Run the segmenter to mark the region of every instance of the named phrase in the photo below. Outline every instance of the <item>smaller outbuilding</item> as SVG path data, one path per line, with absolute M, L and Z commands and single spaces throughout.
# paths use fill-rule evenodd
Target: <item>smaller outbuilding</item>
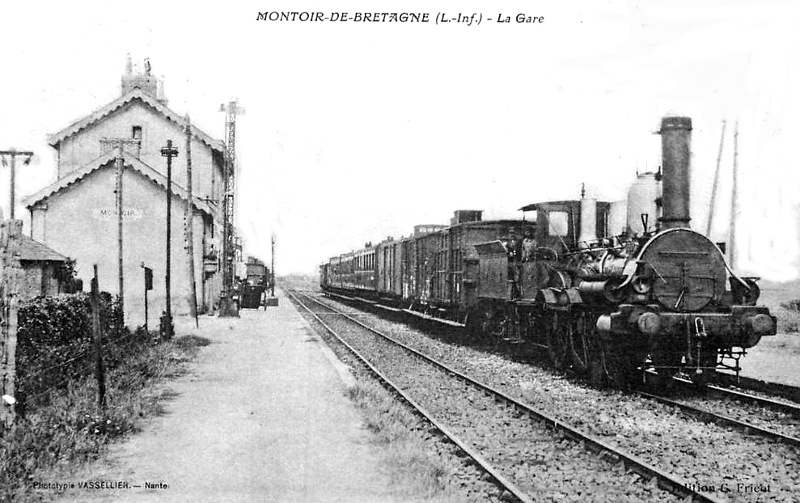
M 40 296 L 56 295 L 60 293 L 66 293 L 71 283 L 66 270 L 69 259 L 43 244 L 25 235 L 21 235 L 18 247 L 18 255 L 23 273 L 19 293 L 19 300 L 28 300 Z

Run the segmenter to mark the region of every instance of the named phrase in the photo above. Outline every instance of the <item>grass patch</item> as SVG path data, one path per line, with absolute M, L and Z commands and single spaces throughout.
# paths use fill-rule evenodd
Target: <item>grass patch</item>
M 429 426 L 399 403 L 381 387 L 372 383 L 360 382 L 347 390 L 348 397 L 360 408 L 366 425 L 372 434 L 373 441 L 380 449 L 378 454 L 383 470 L 388 476 L 393 487 L 400 496 L 410 499 L 444 503 L 465 501 L 463 496 L 453 484 L 457 477 L 458 466 L 453 465 L 454 461 L 435 449 L 436 442 L 427 432 Z
M 29 408 L 25 416 L 18 419 L 13 429 L 5 432 L 0 440 L 0 501 L 45 501 L 57 493 L 35 491 L 33 482 L 56 480 L 57 473 L 74 471 L 75 467 L 98 458 L 109 442 L 137 430 L 141 418 L 159 413 L 161 396 L 153 390 L 153 384 L 167 377 L 183 373 L 183 363 L 196 355 L 198 348 L 209 343 L 207 339 L 188 335 L 166 343 L 152 341 L 129 348 L 128 357 L 106 375 L 106 408 L 100 412 L 97 406 L 97 387 L 93 377 L 84 377 L 69 381 L 65 390 L 53 390 L 43 406 Z
M 211 343 L 210 339 L 204 337 L 193 335 L 187 335 L 176 338 L 174 341 L 177 347 L 187 350 L 196 352 L 195 350 L 200 347 L 204 347 L 210 345 Z
M 772 315 L 776 316 L 778 320 L 778 324 L 777 329 L 779 333 L 789 334 L 794 336 L 800 333 L 800 299 L 797 298 L 797 293 L 800 288 L 800 279 L 795 281 L 786 283 L 778 283 L 764 282 L 760 283 L 762 294 L 759 303 L 767 306 L 770 310 Z
M 800 333 L 800 298 L 780 303 L 779 313 L 777 315 L 779 319 L 779 327 L 782 327 L 785 333 Z

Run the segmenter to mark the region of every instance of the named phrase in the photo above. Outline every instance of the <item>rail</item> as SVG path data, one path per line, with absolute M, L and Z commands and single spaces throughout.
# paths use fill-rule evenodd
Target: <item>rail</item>
M 621 461 L 628 469 L 649 480 L 655 478 L 659 487 L 681 498 L 696 502 L 716 502 L 717 500 L 691 489 L 690 485 L 637 458 L 632 454 L 622 449 L 616 448 L 580 430 L 531 407 L 527 404 L 521 402 L 497 389 L 478 381 L 404 344 L 348 315 L 329 306 L 325 306 L 338 314 L 367 330 L 403 348 L 409 352 L 474 386 L 483 391 L 491 394 L 511 406 L 526 413 L 542 423 L 580 442 L 594 453 L 601 453 Z M 319 301 L 306 295 L 306 297 L 319 304 L 324 305 Z M 329 330 L 327 325 L 322 324 Z M 308 309 L 304 304 L 303 308 Z
M 793 446 L 800 447 L 800 439 L 790 436 L 743 421 L 721 414 L 704 409 L 676 400 L 659 395 L 648 393 L 640 390 L 638 394 L 643 397 L 663 404 L 677 408 L 694 417 L 708 423 L 714 423 L 719 425 L 728 426 L 747 432 L 749 432 Z
M 312 311 L 306 304 L 301 301 L 293 291 L 287 290 L 288 295 L 299 305 L 304 309 L 330 334 L 342 344 L 366 366 L 372 374 L 376 376 L 381 382 L 410 406 L 421 416 L 432 425 L 450 442 L 467 454 L 470 459 L 493 479 L 498 486 L 507 491 L 519 501 L 525 503 L 534 503 L 531 499 L 520 489 L 505 477 L 487 461 L 464 442 L 460 440 L 442 424 L 433 418 L 432 414 L 417 403 L 397 386 L 392 381 L 376 368 L 357 350 L 350 345 L 319 317 L 319 313 Z M 340 313 L 345 317 L 363 326 L 353 318 L 344 313 Z M 311 300 L 317 302 L 312 298 L 306 295 Z

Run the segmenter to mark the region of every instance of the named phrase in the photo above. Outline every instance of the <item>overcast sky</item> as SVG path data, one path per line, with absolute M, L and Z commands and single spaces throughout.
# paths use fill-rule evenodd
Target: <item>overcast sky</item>
M 154 75 L 163 76 L 169 106 L 218 139 L 224 136 L 224 117 L 218 105 L 236 96 L 246 112 L 238 121 L 238 222 L 244 236 L 246 252 L 268 260 L 271 232 L 278 236 L 277 273 L 312 272 L 326 258 L 384 237 L 408 235 L 417 223 L 446 223 L 455 209 L 485 209 L 485 217 L 517 216 L 516 208 L 535 201 L 578 198 L 582 182 L 591 196 L 606 200 L 622 199 L 637 170 L 655 170 L 660 162 L 660 117 L 677 113 L 693 117 L 693 227 L 704 231 L 722 121 L 729 121 L 722 162 L 722 180 L 712 239 L 727 239 L 734 122 L 739 121 L 741 210 L 738 222 L 740 269 L 772 279 L 792 279 L 797 275 L 800 180 L 795 144 L 800 128 L 800 35 L 797 2 L 556 1 L 528 2 L 265 2 L 193 3 L 181 8 L 166 2 L 143 0 L 121 6 L 111 2 L 4 3 L 0 8 L 0 55 L 4 70 L 0 98 L 0 148 L 35 150 L 38 162 L 18 170 L 18 200 L 55 181 L 55 155 L 45 138 L 116 98 L 127 52 L 139 64 L 149 56 Z M 380 12 L 481 13 L 481 26 L 460 24 L 318 23 L 256 21 L 258 11 L 374 12 L 377 4 Z M 7 214 L 8 168 L 0 168 L 0 205 Z M 513 19 L 518 13 L 546 18 L 543 24 L 517 24 Z M 499 14 L 512 16 L 512 23 L 496 23 Z

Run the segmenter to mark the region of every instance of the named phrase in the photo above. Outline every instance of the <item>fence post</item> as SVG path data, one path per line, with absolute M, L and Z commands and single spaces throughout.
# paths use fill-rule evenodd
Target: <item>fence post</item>
M 0 308 L 0 363 L 0 383 L 2 387 L 2 400 L 0 400 L 0 419 L 5 427 L 9 428 L 13 426 L 15 415 L 15 386 L 16 368 L 17 322 L 18 296 L 21 270 L 17 252 L 22 230 L 22 220 L 10 220 L 0 223 Z
M 95 372 L 98 388 L 98 407 L 99 411 L 103 411 L 105 407 L 105 389 L 104 372 L 102 356 L 102 332 L 100 324 L 99 301 L 98 271 L 97 264 L 94 264 L 94 275 L 91 281 L 91 289 L 90 298 L 92 314 L 92 326 L 94 341 L 94 349 L 96 364 Z

